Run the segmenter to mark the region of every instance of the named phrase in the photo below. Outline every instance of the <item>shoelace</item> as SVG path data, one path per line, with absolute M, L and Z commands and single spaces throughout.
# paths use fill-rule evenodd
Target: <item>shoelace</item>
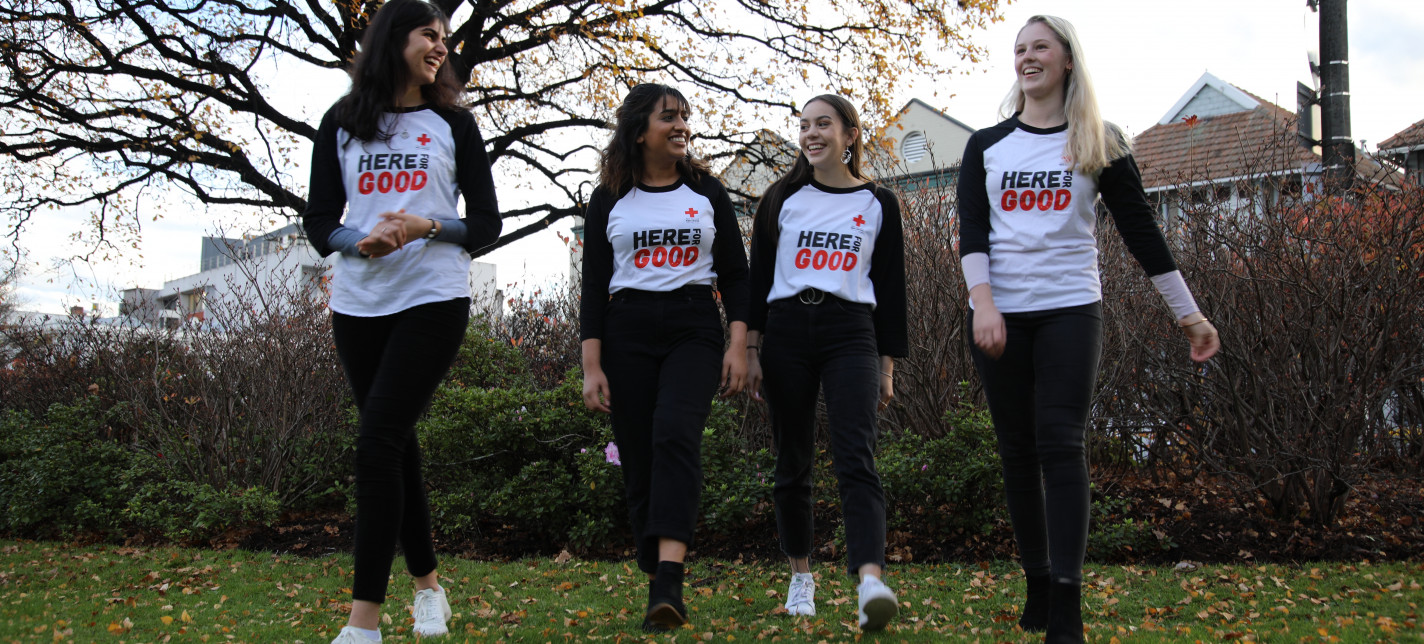
M 811 603 L 811 590 L 814 584 L 813 580 L 805 578 L 798 578 L 793 580 L 790 591 L 789 604 L 794 605 Z
M 436 619 L 439 612 L 438 602 L 436 598 L 433 594 L 423 594 L 418 597 L 414 610 L 414 617 L 417 622 L 427 621 Z

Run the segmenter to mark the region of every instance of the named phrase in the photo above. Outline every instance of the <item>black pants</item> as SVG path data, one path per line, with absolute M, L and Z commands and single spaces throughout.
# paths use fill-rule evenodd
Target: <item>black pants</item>
M 848 572 L 853 576 L 864 564 L 884 565 L 885 535 L 885 507 L 883 490 L 875 466 L 876 420 L 879 391 L 879 358 L 870 306 L 826 296 L 821 304 L 803 304 L 795 297 L 771 302 L 761 357 L 765 391 L 770 408 L 777 454 L 774 493 L 777 522 L 783 553 L 792 558 L 809 557 L 812 548 L 816 403 L 818 391 L 824 386 L 831 451 L 845 523 Z
M 659 538 L 667 538 L 690 544 L 696 527 L 702 483 L 701 437 L 720 378 L 724 341 L 719 312 L 709 287 L 690 286 L 667 293 L 622 290 L 613 295 L 606 312 L 601 364 L 609 382 L 613 429 L 622 464 L 629 514 L 636 542 L 638 568 L 651 575 L 657 571 Z
M 1085 445 L 1086 425 L 1101 352 L 1102 336 L 1101 303 L 1037 312 L 1004 314 L 1007 336 L 1005 350 L 998 360 L 990 359 L 972 343 L 973 312 L 968 313 L 971 353 L 985 390 L 994 424 L 1002 463 L 1007 505 L 1026 574 L 1051 574 L 1053 579 L 1081 583 L 1089 519 L 1089 484 Z
M 360 413 L 355 469 L 357 506 L 353 595 L 355 599 L 383 603 L 397 540 L 404 551 L 408 571 L 416 577 L 430 574 L 436 567 L 429 512 L 421 471 L 421 458 L 414 426 L 452 364 L 468 323 L 470 299 L 458 299 L 421 305 L 393 314 L 379 317 L 358 317 L 333 312 L 332 323 L 336 347 Z

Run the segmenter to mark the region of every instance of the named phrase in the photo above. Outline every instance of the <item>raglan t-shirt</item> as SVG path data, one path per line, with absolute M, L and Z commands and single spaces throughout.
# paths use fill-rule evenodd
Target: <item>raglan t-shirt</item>
M 389 140 L 361 141 L 336 125 L 335 108 L 326 113 L 319 128 L 313 154 L 311 194 L 303 219 L 308 238 L 321 256 L 337 250 L 332 238 L 355 231 L 364 238 L 380 221 L 381 213 L 400 210 L 431 219 L 463 223 L 466 233 L 462 244 L 420 239 L 408 240 L 403 248 L 381 258 L 337 255 L 329 306 L 338 313 L 366 317 L 387 315 L 422 304 L 470 296 L 469 269 L 470 253 L 497 240 L 502 226 L 487 154 L 472 113 L 420 107 L 382 115 L 381 131 L 394 134 Z M 459 198 L 465 196 L 465 218 L 460 217 Z
M 1098 302 L 1102 299 L 1095 234 L 1095 202 L 1100 194 L 1131 253 L 1150 277 L 1178 270 L 1142 188 L 1140 172 L 1130 154 L 1115 160 L 1096 176 L 1069 169 L 1070 161 L 1065 156 L 1067 125 L 1045 129 L 1024 125 L 1015 117 L 972 134 L 965 150 L 958 187 L 961 256 L 977 253 L 988 253 L 990 283 L 996 308 L 1005 313 L 1049 310 Z M 1121 136 L 1120 131 L 1110 127 L 1111 135 Z
M 602 185 L 594 191 L 587 208 L 584 232 L 581 323 L 581 339 L 602 338 L 604 313 L 610 295 L 626 289 L 667 292 L 689 285 L 717 285 L 729 322 L 747 320 L 747 261 L 733 206 L 725 188 L 714 177 L 704 176 L 695 186 L 681 180 L 669 186 L 655 187 L 636 185 L 619 197 Z
M 788 186 L 788 195 L 777 205 L 764 199 L 759 208 L 779 208 L 777 236 L 754 234 L 752 249 L 751 310 L 749 329 L 763 331 L 770 302 L 794 297 L 810 287 L 847 301 L 872 306 L 879 354 L 903 358 L 908 352 L 902 222 L 898 199 L 891 190 L 869 183 L 849 188 L 833 188 L 812 180 L 800 186 Z M 759 211 L 758 220 L 767 216 Z

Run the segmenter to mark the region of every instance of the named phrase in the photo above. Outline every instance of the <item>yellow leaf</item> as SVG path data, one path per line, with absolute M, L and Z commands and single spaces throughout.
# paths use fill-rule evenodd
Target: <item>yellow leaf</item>
M 180 616 L 180 620 L 185 623 L 193 623 L 194 620 L 186 610 L 182 611 Z
M 173 617 L 168 615 L 163 615 L 160 619 L 164 625 L 171 625 L 173 621 Z

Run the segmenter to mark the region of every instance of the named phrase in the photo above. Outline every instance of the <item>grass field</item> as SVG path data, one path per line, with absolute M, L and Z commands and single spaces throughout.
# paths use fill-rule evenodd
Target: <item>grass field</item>
M 691 627 L 673 634 L 649 636 L 638 631 L 647 590 L 645 579 L 630 563 L 543 560 L 491 563 L 446 558 L 441 563 L 442 584 L 448 589 L 455 614 L 447 642 L 499 640 L 536 642 L 617 641 L 937 642 L 942 641 L 1031 642 L 1040 640 L 1014 627 L 1023 592 L 1021 574 L 1007 561 L 974 565 L 896 565 L 886 577 L 901 599 L 900 616 L 885 633 L 862 635 L 855 626 L 855 585 L 830 565 L 818 566 L 817 617 L 793 619 L 781 610 L 788 577 L 783 567 L 718 561 L 694 561 L 687 574 Z M 343 624 L 349 604 L 350 556 L 313 559 L 242 551 L 86 546 L 0 540 L 0 642 L 327 642 Z M 1084 593 L 1089 642 L 1154 642 L 1383 642 L 1424 640 L 1419 611 L 1424 562 L 1382 564 L 1224 565 L 1172 568 L 1090 565 Z M 386 642 L 416 641 L 409 629 L 409 581 L 403 573 L 395 575 L 382 629 Z

